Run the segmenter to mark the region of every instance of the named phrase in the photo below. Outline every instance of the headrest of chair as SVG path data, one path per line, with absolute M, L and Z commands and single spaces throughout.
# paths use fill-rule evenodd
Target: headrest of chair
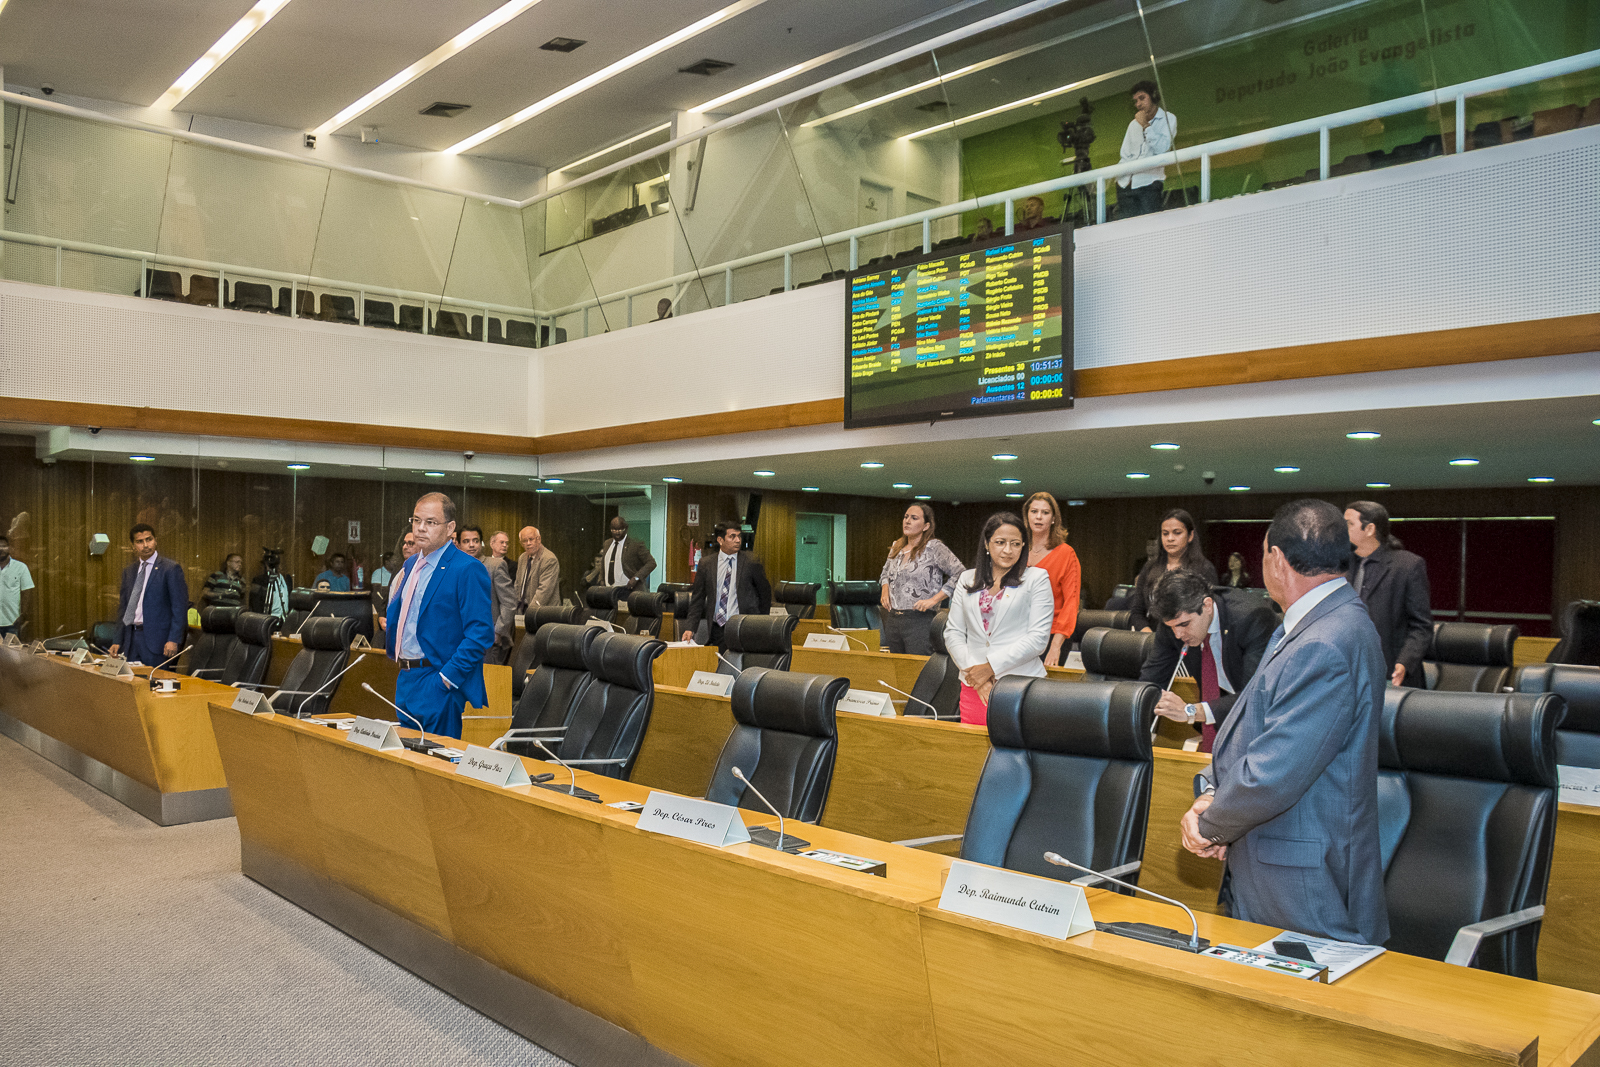
M 553 623 L 540 627 L 532 638 L 534 645 L 534 660 L 542 667 L 553 667 L 581 671 L 589 669 L 586 657 L 590 646 L 601 631 L 592 627 L 573 624 Z
M 1547 692 L 1555 693 L 1563 698 L 1567 708 L 1567 714 L 1560 729 L 1596 733 L 1600 733 L 1600 667 L 1590 666 L 1546 663 L 1520 668 L 1512 685 L 1519 692 L 1528 694 Z
M 687 593 L 692 592 L 692 584 L 686 583 L 661 583 L 657 588 L 657 592 L 667 595 L 674 596 L 679 593 Z
M 234 633 L 244 643 L 264 647 L 270 645 L 272 636 L 281 626 L 282 620 L 276 616 L 252 612 L 240 611 L 235 618 Z
M 357 620 L 347 617 L 321 616 L 307 620 L 298 632 L 303 648 L 320 651 L 347 650 L 356 632 Z
M 1153 644 L 1154 634 L 1096 627 L 1083 634 L 1080 646 L 1085 672 L 1102 674 L 1129 679 L 1137 678 Z
M 1557 786 L 1555 733 L 1566 712 L 1562 698 L 1553 694 L 1469 693 L 1390 687 L 1386 688 L 1380 742 L 1380 765 L 1388 769 L 1545 787 Z
M 775 602 L 786 604 L 814 604 L 821 587 L 821 583 L 810 583 L 781 581 L 774 587 L 773 598 Z
M 314 608 L 316 600 L 315 590 L 302 588 L 291 589 L 288 598 L 288 610 L 293 611 L 302 611 L 309 612 Z
M 370 589 L 349 591 L 323 590 L 311 590 L 314 601 L 340 603 L 363 602 L 370 603 L 372 594 Z
M 792 634 L 799 620 L 794 616 L 786 614 L 781 616 L 769 615 L 738 615 L 731 617 L 724 629 L 724 641 L 729 651 L 756 653 L 782 653 L 788 651 L 792 644 Z
M 836 705 L 850 687 L 849 679 L 819 674 L 794 673 L 763 668 L 748 668 L 741 673 L 732 687 L 731 695 L 734 718 L 742 725 L 815 737 L 832 738 L 836 733 Z
M 859 605 L 880 605 L 882 595 L 880 583 L 873 581 L 830 582 L 830 601 L 834 604 Z
M 641 590 L 629 594 L 627 601 L 628 612 L 630 616 L 645 618 L 659 618 L 664 612 L 663 603 L 664 598 L 662 594 Z
M 210 606 L 200 610 L 201 630 L 206 633 L 221 634 L 233 634 L 235 630 L 235 621 L 241 609 L 235 606 Z
M 934 655 L 949 655 L 944 640 L 944 633 L 949 619 L 949 609 L 940 609 L 929 624 L 929 639 L 931 648 Z
M 553 624 L 571 624 L 580 625 L 587 620 L 587 613 L 581 606 L 571 605 L 557 605 L 540 607 L 529 609 L 524 616 L 525 630 L 527 634 L 534 634 L 543 626 Z
M 1151 726 L 1161 689 L 1147 682 L 1066 682 L 1023 676 L 1001 678 L 992 691 L 987 718 L 991 744 L 996 747 L 1109 759 L 1151 761 Z
M 591 586 L 585 591 L 584 598 L 588 607 L 602 611 L 615 609 L 619 596 L 619 588 L 615 587 L 600 585 L 602 586 Z
M 621 685 L 642 692 L 653 690 L 652 663 L 665 649 L 665 643 L 655 638 L 604 632 L 594 629 L 595 635 L 585 654 L 585 665 L 596 680 Z
M 1509 667 L 1513 661 L 1513 648 L 1519 633 L 1517 626 L 1456 622 L 1443 622 L 1435 625 L 1432 642 L 1425 659 L 1438 662 L 1478 666 Z
M 1081 609 L 1078 613 L 1077 629 L 1082 632 L 1098 627 L 1102 627 L 1117 630 L 1131 630 L 1131 612 L 1126 610 Z

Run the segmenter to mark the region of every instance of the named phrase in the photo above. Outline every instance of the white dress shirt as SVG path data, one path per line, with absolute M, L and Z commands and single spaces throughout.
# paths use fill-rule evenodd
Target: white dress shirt
M 136 573 L 134 584 L 130 594 L 136 596 L 133 625 L 140 626 L 144 625 L 143 606 L 143 600 L 148 591 L 148 583 L 153 574 L 153 569 L 159 553 L 152 553 L 149 559 L 142 562 L 140 571 Z
M 1336 590 L 1349 584 L 1342 576 L 1334 580 L 1321 584 L 1305 594 L 1285 610 L 1283 622 L 1285 637 L 1292 633 L 1295 628 L 1308 613 Z
M 1130 121 L 1120 151 L 1120 159 L 1124 163 L 1139 159 L 1159 156 L 1172 151 L 1176 132 L 1176 119 L 1170 112 L 1158 107 L 1148 126 L 1141 126 L 1136 118 Z M 1156 167 L 1117 179 L 1117 184 L 1123 188 L 1141 188 L 1165 179 L 1165 167 Z
M 625 574 L 622 561 L 623 555 L 623 549 L 628 539 L 624 537 L 621 541 L 613 540 L 607 549 L 602 575 L 606 584 L 614 587 L 627 585 L 629 580 Z

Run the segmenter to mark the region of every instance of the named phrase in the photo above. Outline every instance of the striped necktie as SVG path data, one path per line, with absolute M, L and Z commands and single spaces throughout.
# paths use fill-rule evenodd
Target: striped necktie
M 731 586 L 733 575 L 733 566 L 729 564 L 719 564 L 723 569 L 722 578 L 714 620 L 718 626 L 726 625 L 729 615 L 729 605 Z

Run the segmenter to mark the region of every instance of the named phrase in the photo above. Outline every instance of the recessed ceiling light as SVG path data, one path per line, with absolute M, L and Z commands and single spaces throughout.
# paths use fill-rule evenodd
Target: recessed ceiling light
M 1381 489 L 1390 487 L 1392 483 L 1384 482 L 1370 482 L 1365 483 L 1367 488 L 1377 488 Z
M 1231 492 L 1241 492 L 1248 491 L 1252 488 L 1247 485 L 1234 485 L 1228 487 Z
M 154 462 L 155 457 L 146 455 L 130 455 L 128 460 L 135 462 Z
M 1170 442 L 1159 442 L 1151 445 L 1150 447 L 1155 450 L 1179 450 L 1181 446 L 1179 444 Z
M 909 489 L 913 487 L 912 483 L 907 483 L 900 482 L 896 483 L 893 483 L 892 488 L 897 489 Z
M 446 477 L 443 472 L 430 472 L 424 472 L 426 477 L 439 478 Z
M 1552 477 L 1546 476 L 1534 476 L 1528 478 L 1527 481 L 1531 483 L 1545 484 L 1552 483 L 1556 480 Z
M 885 466 L 882 462 L 868 461 L 860 464 L 860 467 L 864 469 L 880 469 Z
M 932 499 L 931 495 L 925 494 L 919 494 L 914 497 L 914 499 L 919 500 L 924 500 L 924 501 Z
M 534 490 L 535 493 L 554 493 L 554 490 L 550 488 L 540 487 Z
M 994 454 L 990 457 L 996 461 L 1010 461 L 1015 460 L 1019 457 L 1015 454 L 1003 453 L 998 454 Z
M 1085 506 L 1088 501 L 1081 499 L 1069 499 L 1066 503 L 1068 507 L 1077 506 Z
M 776 472 L 769 470 L 757 470 L 752 472 L 755 476 L 762 477 L 776 477 Z
M 1006 496 L 1007 499 L 1022 499 L 1025 494 L 1019 493 L 1007 493 Z
M 564 484 L 564 479 L 560 478 L 545 478 L 543 482 L 547 485 L 560 485 Z
M 268 22 L 290 0 L 261 0 L 248 11 L 196 61 L 151 106 L 152 110 L 170 111 L 256 32 Z
M 819 492 L 821 487 L 811 486 L 805 486 L 801 487 L 801 491 L 806 492 Z
M 999 480 L 1001 485 L 1016 485 L 1021 484 L 1021 480 L 1013 478 L 1005 478 Z
M 1357 440 L 1374 440 L 1382 437 L 1380 432 L 1368 430 L 1350 432 L 1345 435 L 1348 439 Z
M 403 88 L 536 4 L 540 0 L 510 0 L 354 102 L 315 129 L 313 133 L 320 135 L 332 134 Z
M 1126 478 L 1138 480 L 1147 479 L 1152 476 L 1146 472 L 1130 472 L 1125 475 Z
M 1595 425 L 1600 426 L 1600 418 L 1592 420 L 1592 424 Z
M 1300 467 L 1286 465 L 1284 466 L 1277 466 L 1273 468 L 1276 473 L 1299 473 Z
M 741 13 L 760 4 L 765 0 L 739 0 L 571 84 L 444 150 L 445 154 L 457 154 L 470 150 L 499 135 L 677 45 L 688 40 Z
M 292 463 L 287 465 L 288 470 L 301 471 L 310 469 L 310 465 L 303 463 Z
M 1448 461 L 1449 465 L 1462 467 L 1475 466 L 1480 464 L 1480 459 L 1469 457 L 1459 457 Z
M 665 476 L 661 479 L 664 483 L 673 484 L 678 484 L 682 482 L 681 477 Z

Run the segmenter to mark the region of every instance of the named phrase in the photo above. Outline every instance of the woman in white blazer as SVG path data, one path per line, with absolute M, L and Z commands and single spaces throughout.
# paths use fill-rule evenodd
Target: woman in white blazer
M 997 679 L 1009 675 L 1046 676 L 1041 657 L 1048 646 L 1055 606 L 1047 572 L 1026 566 L 1025 526 L 1017 515 L 1001 511 L 985 522 L 977 556 L 977 568 L 965 571 L 957 581 L 944 634 L 946 649 L 961 675 L 960 710 L 961 722 L 986 726 L 988 698 Z

